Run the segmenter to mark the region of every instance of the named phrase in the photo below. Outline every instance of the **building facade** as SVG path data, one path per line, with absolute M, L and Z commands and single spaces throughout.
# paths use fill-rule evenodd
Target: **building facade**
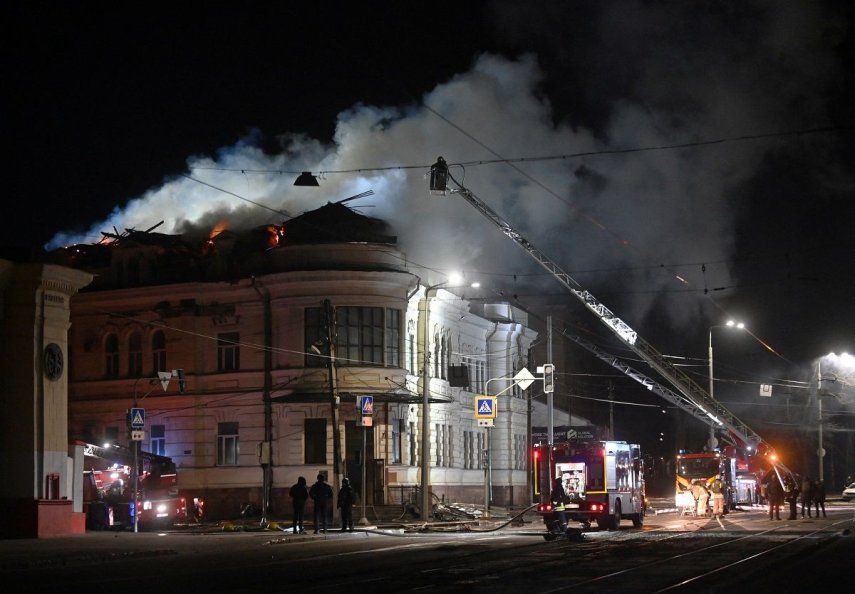
M 144 449 L 172 457 L 178 467 L 180 490 L 188 497 L 204 497 L 210 518 L 235 517 L 244 503 L 261 504 L 265 464 L 269 461 L 271 508 L 275 514 L 289 510 L 288 488 L 302 475 L 311 483 L 320 471 L 332 477 L 337 450 L 342 461 L 340 473 L 349 477 L 370 504 L 396 503 L 411 498 L 420 481 L 422 413 L 422 366 L 428 366 L 430 487 L 436 499 L 472 503 L 484 501 L 486 430 L 478 427 L 473 414 L 474 394 L 502 392 L 510 383 L 488 379 L 509 377 L 528 364 L 528 351 L 535 337 L 525 313 L 505 303 L 485 304 L 441 288 L 430 293 L 390 238 L 378 235 L 350 238 L 343 232 L 320 233 L 318 225 L 352 215 L 330 205 L 312 213 L 302 232 L 295 218 L 275 233 L 276 240 L 257 252 L 239 249 L 239 238 L 212 238 L 203 258 L 181 247 L 187 263 L 175 268 L 195 271 L 184 279 L 166 273 L 175 257 L 176 239 L 146 236 L 127 237 L 104 250 L 99 247 L 102 281 L 73 299 L 70 341 L 70 436 L 90 442 L 127 442 L 126 410 L 136 403 L 147 410 Z M 514 387 L 499 397 L 499 414 L 491 433 L 492 493 L 495 505 L 527 504 L 528 417 L 525 393 Z M 357 426 L 356 397 L 375 396 L 373 427 Z M 183 368 L 187 384 L 183 394 L 174 380 L 163 390 L 156 372 Z M 465 364 L 469 387 L 452 387 L 452 372 Z M 333 418 L 338 418 L 339 448 L 334 446 Z M 332 366 L 328 336 L 332 335 L 335 348 Z M 364 460 L 367 485 L 360 484 Z M 325 300 L 334 313 L 331 324 Z

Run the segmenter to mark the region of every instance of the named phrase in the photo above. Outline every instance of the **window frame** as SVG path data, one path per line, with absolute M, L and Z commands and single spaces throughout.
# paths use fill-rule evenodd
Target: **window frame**
M 219 422 L 217 429 L 217 455 L 216 466 L 238 466 L 240 455 L 239 422 Z M 227 448 L 230 443 L 233 443 L 233 447 L 230 453 Z
M 226 332 L 217 334 L 217 372 L 231 372 L 240 370 L 240 332 Z

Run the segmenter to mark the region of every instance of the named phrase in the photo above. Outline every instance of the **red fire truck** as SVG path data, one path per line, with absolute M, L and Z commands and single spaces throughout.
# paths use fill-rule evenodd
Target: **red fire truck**
M 645 495 L 642 458 L 639 445 L 619 441 L 589 441 L 572 439 L 553 446 L 551 469 L 548 460 L 548 447 L 542 443 L 534 448 L 533 465 L 535 494 L 541 496 L 538 509 L 548 530 L 547 540 L 557 537 L 559 532 L 558 521 L 560 515 L 550 497 L 555 478 L 560 480 L 565 494 L 564 514 L 568 520 L 580 522 L 587 529 L 594 520 L 600 529 L 618 529 L 622 519 L 629 519 L 637 529 L 643 525 L 645 510 Z
M 178 495 L 177 476 L 175 464 L 170 458 L 146 452 L 139 452 L 139 494 L 135 503 L 133 495 L 134 452 L 124 446 L 84 444 L 84 467 L 83 498 L 88 528 L 96 530 L 133 527 L 134 515 L 139 512 L 139 523 L 140 528 L 167 527 L 187 518 L 186 500 Z

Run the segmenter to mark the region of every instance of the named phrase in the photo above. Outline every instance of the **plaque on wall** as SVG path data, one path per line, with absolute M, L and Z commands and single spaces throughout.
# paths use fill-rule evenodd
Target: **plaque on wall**
M 48 379 L 54 381 L 59 379 L 62 375 L 64 364 L 63 355 L 61 347 L 54 343 L 50 343 L 45 347 L 44 354 L 44 372 Z

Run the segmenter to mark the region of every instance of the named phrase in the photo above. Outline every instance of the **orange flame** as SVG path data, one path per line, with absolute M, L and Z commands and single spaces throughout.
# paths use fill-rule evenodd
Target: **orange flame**
M 228 228 L 228 221 L 222 220 L 216 224 L 209 234 L 209 240 L 213 239 Z

